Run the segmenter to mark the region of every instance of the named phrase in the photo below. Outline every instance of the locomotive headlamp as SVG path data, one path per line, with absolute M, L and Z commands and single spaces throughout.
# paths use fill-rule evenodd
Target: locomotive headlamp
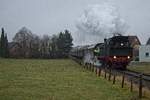
M 122 46 L 125 44 L 121 43 L 121 47 Z
M 115 56 L 112 58 L 116 59 L 118 57 Z
M 129 59 L 130 59 L 130 56 L 126 57 Z

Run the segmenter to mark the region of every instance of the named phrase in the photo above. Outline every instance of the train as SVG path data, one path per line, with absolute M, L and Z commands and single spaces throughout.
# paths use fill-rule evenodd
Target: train
M 90 45 L 86 45 L 82 46 L 73 47 L 71 51 L 70 52 L 70 56 L 75 58 L 76 59 L 77 59 L 84 63 L 82 64 L 88 64 L 86 63 L 92 64 L 99 67 L 105 67 L 119 69 L 126 69 L 127 65 L 132 61 L 133 49 L 129 40 L 129 36 L 114 36 L 112 37 L 107 39 L 105 38 L 103 43 L 98 43 Z

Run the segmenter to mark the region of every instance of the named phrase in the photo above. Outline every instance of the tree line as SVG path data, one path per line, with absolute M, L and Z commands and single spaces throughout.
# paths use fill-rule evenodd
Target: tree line
M 5 32 L 3 27 L 1 30 L 0 44 L 0 57 L 6 57 L 4 58 L 9 57 L 8 44 L 7 34 Z
M 71 50 L 73 43 L 72 44 L 73 39 L 70 32 L 67 30 L 64 31 L 57 34 L 51 35 L 53 36 L 45 35 L 41 36 L 41 37 L 37 35 L 32 33 L 30 30 L 25 27 L 23 27 L 16 33 L 12 41 L 13 42 L 8 43 L 7 36 L 4 32 L 4 29 L 2 28 L 1 38 L 0 45 L 0 56 L 3 57 L 23 58 L 64 58 L 68 57 L 69 51 Z

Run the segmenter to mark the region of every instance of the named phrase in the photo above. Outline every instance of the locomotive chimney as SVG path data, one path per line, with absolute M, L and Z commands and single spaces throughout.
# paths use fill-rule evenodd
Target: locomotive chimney
M 104 43 L 105 43 L 107 39 L 105 37 L 104 39 Z

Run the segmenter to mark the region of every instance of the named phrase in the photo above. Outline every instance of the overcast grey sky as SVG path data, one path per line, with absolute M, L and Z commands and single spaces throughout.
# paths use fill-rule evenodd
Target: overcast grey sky
M 133 34 L 137 34 L 142 42 L 143 43 L 145 43 L 148 38 L 149 36 L 150 38 L 150 0 L 0 0 L 0 27 L 4 27 L 8 35 L 10 41 L 17 31 L 22 27 L 25 26 L 30 29 L 33 33 L 35 33 L 39 35 L 45 34 L 49 34 L 49 35 L 57 33 L 64 30 L 65 29 L 69 29 L 73 34 L 71 35 L 75 36 L 76 32 L 75 22 L 80 15 L 81 15 L 83 11 L 88 5 L 95 4 L 99 4 L 103 2 L 104 1 L 109 1 L 115 4 L 119 9 L 120 14 L 122 18 L 124 18 L 129 26 L 128 32 L 127 33 Z

